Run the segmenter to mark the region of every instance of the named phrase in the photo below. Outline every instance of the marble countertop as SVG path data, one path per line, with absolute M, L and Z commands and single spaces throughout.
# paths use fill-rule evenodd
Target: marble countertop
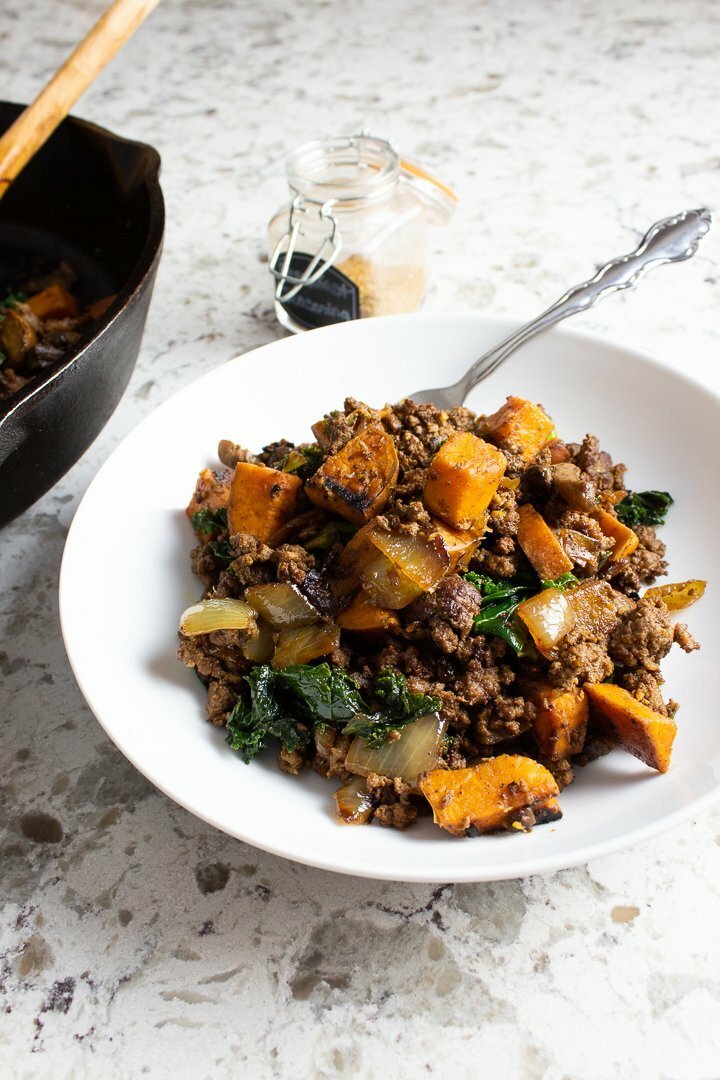
M 143 416 L 185 384 L 233 355 L 276 337 L 266 265 L 265 223 L 284 196 L 282 164 L 285 154 L 304 138 L 366 127 L 388 136 L 455 186 L 462 202 L 452 225 L 431 235 L 433 274 L 426 307 L 529 317 L 605 258 L 627 250 L 652 221 L 687 206 L 714 204 L 720 179 L 719 8 L 709 0 L 547 0 L 487 1 L 275 0 L 167 0 L 83 99 L 77 113 L 160 149 L 168 214 L 167 242 L 140 359 L 126 395 L 105 431 L 59 485 L 2 533 L 0 552 L 0 650 L 2 737 L 0 884 L 0 1071 L 6 1077 L 371 1077 L 380 1073 L 541 1080 L 625 1078 L 711 1080 L 720 1074 L 720 811 L 713 811 L 649 844 L 552 876 L 496 884 L 435 887 L 355 880 L 298 866 L 251 849 L 193 818 L 154 789 L 109 742 L 83 702 L 66 660 L 57 619 L 57 578 L 66 530 L 85 488 L 111 450 Z M 653 274 L 632 296 L 618 296 L 574 323 L 654 354 L 719 389 L 720 229 L 693 262 Z M 7 0 L 0 7 L 4 97 L 27 100 L 100 12 L 100 0 Z

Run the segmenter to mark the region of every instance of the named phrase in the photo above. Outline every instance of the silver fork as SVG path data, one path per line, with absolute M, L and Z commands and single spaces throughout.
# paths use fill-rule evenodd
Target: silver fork
M 684 211 L 676 216 L 662 219 L 651 227 L 636 250 L 605 265 L 589 280 L 572 288 L 534 320 L 524 325 L 477 360 L 458 382 L 446 387 L 416 391 L 406 396 L 419 403 L 431 403 L 441 408 L 451 408 L 462 405 L 470 390 L 493 372 L 518 348 L 534 336 L 573 314 L 590 308 L 605 295 L 634 286 L 646 271 L 657 265 L 685 260 L 696 254 L 700 242 L 711 226 L 712 218 L 710 211 L 704 208 Z

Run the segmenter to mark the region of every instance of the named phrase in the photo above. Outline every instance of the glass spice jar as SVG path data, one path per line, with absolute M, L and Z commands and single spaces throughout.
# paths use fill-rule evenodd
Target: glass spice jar
M 324 139 L 303 144 L 290 158 L 286 169 L 292 199 L 270 220 L 270 270 L 276 282 L 275 311 L 280 324 L 294 332 L 356 318 L 415 311 L 424 299 L 426 279 L 426 224 L 446 222 L 457 201 L 453 192 L 416 165 L 401 160 L 390 142 L 365 134 Z

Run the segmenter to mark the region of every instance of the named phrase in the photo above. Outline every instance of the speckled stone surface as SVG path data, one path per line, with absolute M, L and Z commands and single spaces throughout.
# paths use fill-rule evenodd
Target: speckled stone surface
M 269 300 L 263 226 L 283 196 L 282 159 L 301 139 L 369 125 L 450 180 L 462 202 L 452 226 L 432 234 L 433 276 L 427 307 L 529 317 L 603 259 L 629 249 L 639 232 L 661 215 L 717 200 L 720 177 L 720 9 L 709 0 L 533 0 L 427 3 L 422 0 L 265 0 L 167 0 L 83 100 L 77 113 L 160 148 L 169 219 L 166 248 L 140 361 L 123 403 L 98 441 L 62 482 L 0 537 L 1 800 L 0 1074 L 7 1077 L 353 1077 L 426 1075 L 540 1080 L 715 1079 L 720 1073 L 720 811 L 712 812 L 643 847 L 552 876 L 492 885 L 437 887 L 366 882 L 311 870 L 263 854 L 212 830 L 161 796 L 110 744 L 83 702 L 67 663 L 59 631 L 56 590 L 64 537 L 79 499 L 100 464 L 138 420 L 197 375 L 277 335 Z M 657 272 L 632 296 L 615 298 L 574 323 L 651 352 L 719 388 L 720 230 L 691 264 Z M 3 95 L 26 101 L 91 23 L 101 5 L 95 0 L 4 0 L 0 8 Z

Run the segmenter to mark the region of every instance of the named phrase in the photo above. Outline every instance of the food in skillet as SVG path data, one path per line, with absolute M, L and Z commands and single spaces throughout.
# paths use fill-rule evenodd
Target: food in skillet
M 308 767 L 335 781 L 337 813 L 347 821 L 405 827 L 432 810 L 436 824 L 454 835 L 510 829 L 524 831 L 562 816 L 557 798 L 577 769 L 618 745 L 661 773 L 669 767 L 678 704 L 663 699 L 660 663 L 675 641 L 687 653 L 699 647 L 685 626 L 673 622 L 670 613 L 697 600 L 705 588 L 701 580 L 640 590 L 666 572 L 665 547 L 655 534 L 673 500 L 666 492 L 629 493 L 624 484 L 625 465 L 615 465 L 590 434 L 579 444 L 565 444 L 541 406 L 512 396 L 496 413 L 478 416 L 463 407 L 446 412 L 407 400 L 376 411 L 353 399 L 313 426 L 314 442 L 296 446 L 282 439 L 255 455 L 226 440 L 218 445 L 222 469 L 201 471 L 188 511 L 197 539 L 191 565 L 204 584 L 203 599 L 182 614 L 179 656 L 206 684 L 208 719 L 227 729 L 227 742 L 248 762 L 268 744 L 279 744 L 279 765 L 293 775 Z
M 26 281 L 18 290 L 8 293 L 0 302 L 0 401 L 19 391 L 41 372 L 64 357 L 78 343 L 85 327 L 104 313 L 114 297 L 103 298 L 84 311 L 72 291 L 75 278 L 74 270 L 63 262 L 54 272 Z

